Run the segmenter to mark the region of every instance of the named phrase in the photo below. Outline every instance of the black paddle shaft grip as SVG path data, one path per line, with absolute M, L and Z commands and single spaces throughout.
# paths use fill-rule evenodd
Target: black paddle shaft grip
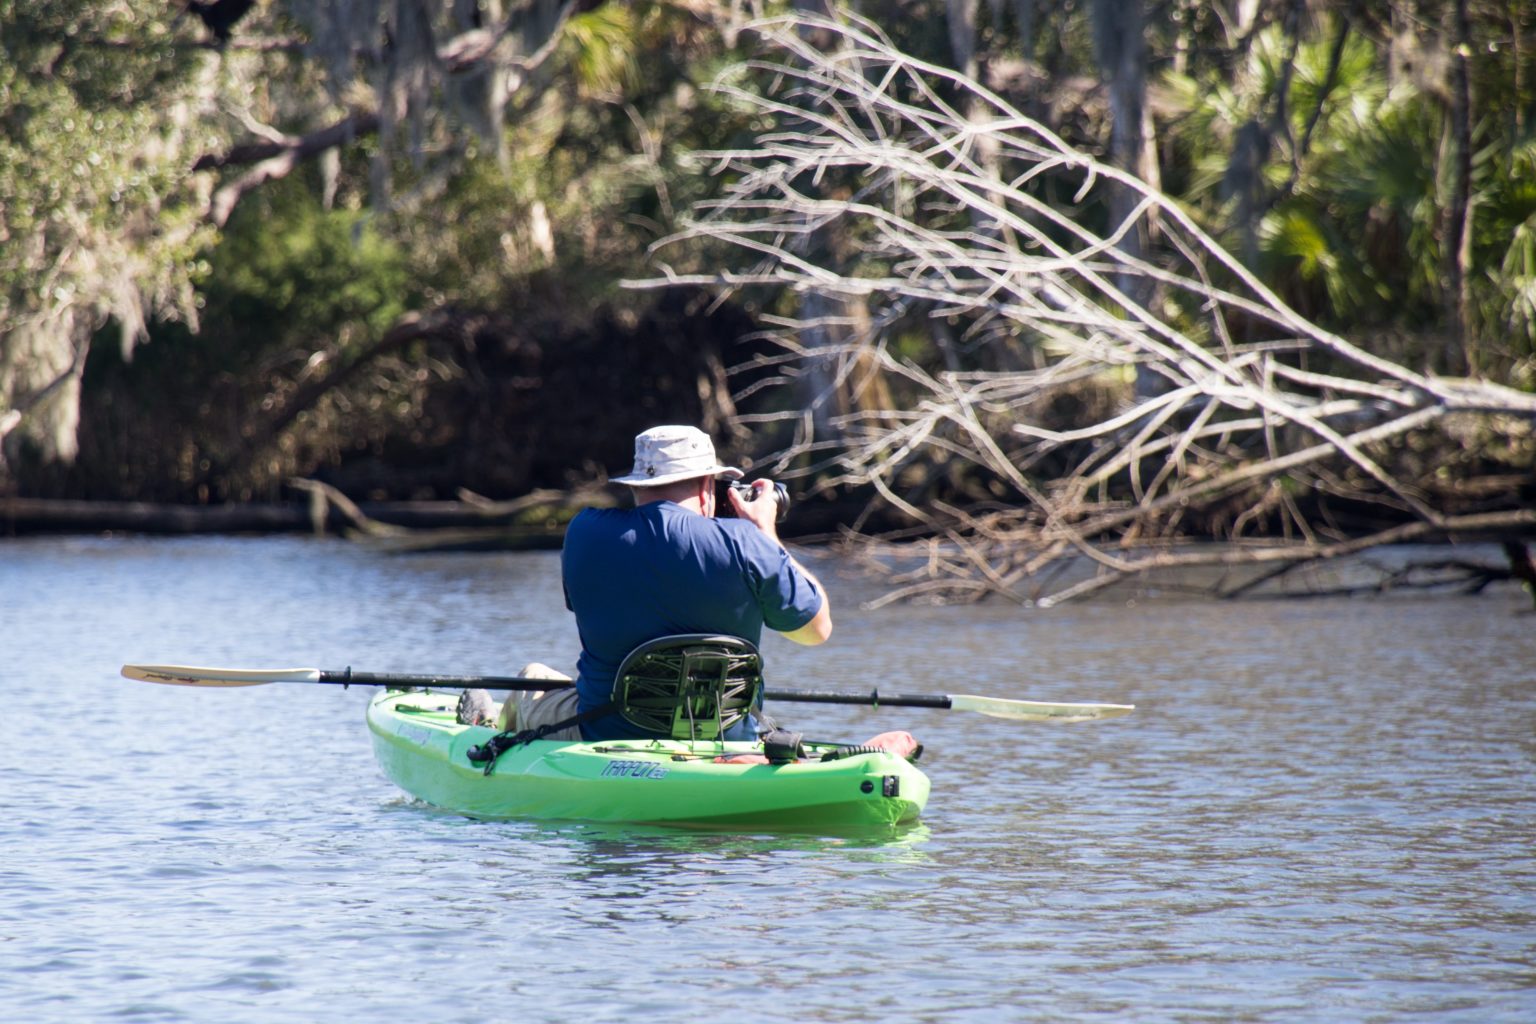
M 766 700 L 782 700 L 795 702 L 848 704 L 878 707 L 883 705 L 892 706 L 949 709 L 952 705 L 949 695 L 905 694 L 886 694 L 876 690 L 863 694 L 838 691 L 807 690 L 801 689 L 779 690 L 766 687 L 763 694 Z
M 388 688 L 478 688 L 492 690 L 537 691 L 573 687 L 575 682 L 570 680 L 468 675 L 406 674 L 353 672 L 350 668 L 344 671 L 322 670 L 318 682 L 343 685 L 382 686 Z

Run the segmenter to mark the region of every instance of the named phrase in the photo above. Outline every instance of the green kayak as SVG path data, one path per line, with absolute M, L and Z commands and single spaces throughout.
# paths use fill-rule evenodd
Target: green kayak
M 720 763 L 720 757 L 763 752 L 760 744 L 662 740 L 620 740 L 593 742 L 538 740 L 504 751 L 488 775 L 483 765 L 471 762 L 466 752 L 495 735 L 490 728 L 457 723 L 452 693 L 382 691 L 366 712 L 377 758 L 387 778 L 410 795 L 438 807 L 476 818 L 571 819 L 736 829 L 757 827 L 803 831 L 896 825 L 917 820 L 929 794 L 929 779 L 905 759 L 882 750 L 822 758 L 834 745 L 806 744 L 806 757 L 788 764 Z

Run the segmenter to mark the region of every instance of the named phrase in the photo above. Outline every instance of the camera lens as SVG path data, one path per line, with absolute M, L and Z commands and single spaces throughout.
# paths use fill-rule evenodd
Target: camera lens
M 776 522 L 782 522 L 786 517 L 790 503 L 790 499 L 787 489 L 782 483 L 774 482 L 774 499 L 776 506 Z M 735 481 L 729 485 L 731 489 L 739 494 L 743 500 L 751 500 L 755 489 L 754 483 L 746 481 Z

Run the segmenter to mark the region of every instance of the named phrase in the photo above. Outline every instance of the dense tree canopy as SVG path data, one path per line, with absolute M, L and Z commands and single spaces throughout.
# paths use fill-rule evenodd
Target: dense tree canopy
M 88 493 L 146 489 L 163 496 L 237 497 L 338 458 L 338 446 L 391 434 L 416 413 L 434 384 L 467 376 L 459 356 L 401 354 L 401 345 L 462 333 L 465 320 L 444 311 L 515 319 L 535 308 L 549 322 L 558 301 L 578 320 L 642 252 L 698 190 L 669 166 L 695 130 L 730 131 L 729 121 L 711 120 L 682 66 L 717 50 L 715 27 L 684 6 L 579 2 L 269 2 L 208 25 L 163 4 L 126 0 L 78 17 L 69 3 L 25 2 L 6 5 L 7 88 L 0 96 L 8 150 L 0 190 L 6 231 L 0 369 L 1 480 L 22 472 L 38 486 Z M 134 429 L 134 453 L 97 443 L 98 475 L 75 463 L 81 383 L 93 361 L 107 401 L 96 443 Z M 122 374 L 102 347 L 102 330 L 115 333 L 121 360 L 151 336 L 167 351 L 152 358 L 158 380 L 133 395 L 112 393 Z M 358 395 L 336 395 L 298 385 L 345 367 Z M 251 435 L 281 450 L 256 464 Z M 168 404 L 143 405 L 150 390 L 173 396 Z M 271 412 L 283 427 L 250 425 Z M 159 422 L 132 427 L 147 412 Z
M 170 44 L 171 28 L 165 5 L 141 0 L 100 5 L 7 0 L 0 7 L 5 59 L 0 61 L 0 326 L 0 411 L 0 435 L 18 427 L 47 456 L 69 459 L 74 453 L 79 381 L 94 333 L 112 322 L 125 350 L 143 338 L 151 317 L 197 322 L 192 287 L 200 247 L 213 241 L 201 214 L 199 184 L 184 171 L 193 156 L 221 140 L 211 127 L 213 67 L 188 58 Z

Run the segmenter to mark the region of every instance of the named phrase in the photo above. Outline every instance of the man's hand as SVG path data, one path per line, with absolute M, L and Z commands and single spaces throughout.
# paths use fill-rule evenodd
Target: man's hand
M 774 484 L 771 480 L 759 479 L 752 482 L 750 496 L 744 499 L 737 487 L 731 487 L 727 491 L 732 506 L 738 516 L 750 522 L 771 539 L 777 542 L 777 503 Z
M 734 486 L 728 489 L 729 499 L 738 516 L 752 523 L 770 539 L 779 544 L 776 526 L 778 518 L 778 501 L 774 482 L 765 478 L 752 481 L 750 493 L 745 498 L 741 495 L 745 488 L 739 490 Z M 813 585 L 821 597 L 821 605 L 813 619 L 801 628 L 782 634 L 795 643 L 812 646 L 825 642 L 831 635 L 832 623 L 829 597 L 818 579 L 797 560 L 791 556 L 792 563 Z

